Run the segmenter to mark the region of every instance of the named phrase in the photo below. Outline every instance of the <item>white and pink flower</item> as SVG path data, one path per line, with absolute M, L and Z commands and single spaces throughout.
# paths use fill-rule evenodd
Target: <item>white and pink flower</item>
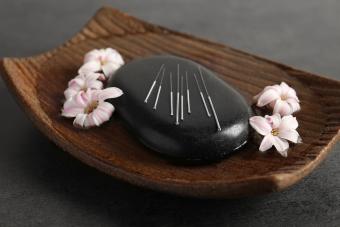
M 254 97 L 254 98 L 257 102 L 257 107 L 262 107 L 267 106 L 273 109 L 273 113 L 279 113 L 281 116 L 290 115 L 295 112 L 300 110 L 300 106 L 299 102 L 300 102 L 298 98 L 295 90 L 289 86 L 284 82 L 280 82 L 282 83 L 280 85 L 276 85 L 270 86 L 265 87 L 263 91 Z
M 114 87 L 110 87 L 102 90 L 94 90 L 88 89 L 85 91 L 80 91 L 74 96 L 66 101 L 63 106 L 62 112 L 62 116 L 69 118 L 75 118 L 73 124 L 77 127 L 83 128 L 87 128 L 95 126 L 99 126 L 103 123 L 109 120 L 111 116 L 114 111 L 114 106 L 110 103 L 104 100 L 120 97 L 123 93 L 119 88 Z
M 289 146 L 288 141 L 295 143 L 300 143 L 301 139 L 298 132 L 296 130 L 298 127 L 298 123 L 295 117 L 291 115 L 285 116 L 281 118 L 280 114 L 277 113 L 271 116 L 266 115 L 265 117 L 259 116 L 254 116 L 249 119 L 250 125 L 260 134 L 264 137 L 259 148 L 259 150 L 263 152 L 270 149 L 273 145 L 276 149 L 282 156 L 287 157 L 287 153 Z
M 81 91 L 86 91 L 89 89 L 98 90 L 103 88 L 103 83 L 97 79 L 104 78 L 106 77 L 103 74 L 99 73 L 89 73 L 87 74 L 81 74 L 75 77 L 74 79 L 70 80 L 68 84 L 68 88 L 64 91 L 64 93 L 66 100 L 72 97 Z
M 84 63 L 79 70 L 79 74 L 86 74 L 90 72 L 100 72 L 102 71 L 106 78 L 108 78 L 112 76 L 116 70 L 120 68 L 124 63 L 123 57 L 121 56 L 117 50 L 111 48 L 107 48 L 105 49 L 95 49 L 87 53 L 84 58 Z

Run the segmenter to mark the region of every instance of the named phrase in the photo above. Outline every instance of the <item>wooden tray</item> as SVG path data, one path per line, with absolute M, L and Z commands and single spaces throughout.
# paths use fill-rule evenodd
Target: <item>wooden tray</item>
M 340 82 L 328 79 L 305 72 L 216 43 L 147 23 L 111 8 L 102 8 L 84 28 L 70 40 L 60 47 L 40 55 L 27 58 L 5 58 L 1 60 L 2 75 L 11 90 L 25 111 L 41 131 L 63 149 L 87 164 L 115 177 L 140 186 L 187 196 L 211 198 L 227 198 L 245 196 L 282 190 L 295 183 L 312 171 L 324 158 L 339 138 L 340 116 Z M 129 134 L 122 125 L 118 115 L 114 115 L 113 119 L 102 127 L 86 131 L 73 128 L 71 120 L 60 117 L 63 95 L 68 80 L 75 76 L 84 54 L 92 48 L 114 47 L 122 53 L 126 61 L 155 54 L 169 53 L 194 60 L 219 73 L 223 79 L 237 88 L 250 101 L 252 96 L 258 93 L 264 86 L 285 81 L 296 88 L 301 99 L 302 111 L 297 114 L 300 124 L 299 132 L 305 142 L 290 149 L 288 158 L 284 158 L 272 151 L 262 154 L 258 150 L 258 144 L 250 144 L 243 150 L 219 163 L 202 166 L 186 166 L 174 165 L 150 151 Z

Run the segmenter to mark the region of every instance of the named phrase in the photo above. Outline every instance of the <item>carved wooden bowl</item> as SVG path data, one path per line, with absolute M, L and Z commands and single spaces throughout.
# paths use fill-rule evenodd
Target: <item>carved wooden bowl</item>
M 324 158 L 339 138 L 340 116 L 340 82 L 328 79 L 302 71 L 231 48 L 227 46 L 177 32 L 142 21 L 111 8 L 102 8 L 80 32 L 62 46 L 40 55 L 27 58 L 5 58 L 1 60 L 2 76 L 24 110 L 43 133 L 63 149 L 87 164 L 115 177 L 131 183 L 149 188 L 188 196 L 210 198 L 228 198 L 245 196 L 282 190 L 294 184 L 313 170 Z M 288 158 L 284 158 L 272 150 L 262 154 L 258 150 L 258 143 L 250 142 L 247 147 L 219 163 L 193 166 L 177 165 L 149 150 L 128 133 L 117 114 L 110 121 L 99 128 L 88 130 L 80 130 L 73 127 L 71 120 L 60 117 L 64 90 L 69 80 L 74 77 L 85 53 L 94 48 L 104 48 L 106 47 L 115 48 L 121 53 L 126 61 L 155 54 L 168 53 L 191 59 L 207 67 L 221 75 L 222 79 L 234 86 L 251 102 L 252 97 L 266 86 L 285 81 L 297 90 L 301 101 L 302 110 L 297 115 L 300 125 L 299 130 L 304 142 L 290 148 Z

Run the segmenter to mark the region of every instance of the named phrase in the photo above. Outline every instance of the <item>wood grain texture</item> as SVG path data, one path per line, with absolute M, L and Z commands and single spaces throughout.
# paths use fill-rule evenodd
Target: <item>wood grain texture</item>
M 216 43 L 173 31 L 141 21 L 111 8 L 104 7 L 100 10 L 77 35 L 63 45 L 49 52 L 29 58 L 3 58 L 0 65 L 3 77 L 25 111 L 42 132 L 66 151 L 89 165 L 115 177 L 137 185 L 187 196 L 217 198 L 230 198 L 282 190 L 294 184 L 313 170 L 324 158 L 339 137 L 340 121 L 340 82 L 328 79 L 305 72 Z M 219 73 L 221 78 L 235 87 L 251 102 L 251 97 L 256 94 L 265 86 L 285 81 L 296 89 L 301 100 L 302 111 L 297 114 L 300 124 L 299 131 L 305 143 L 294 146 L 290 149 L 288 158 L 283 158 L 274 152 L 261 153 L 257 151 L 258 146 L 254 140 L 243 150 L 219 163 L 202 166 L 187 166 L 175 165 L 147 149 L 128 133 L 122 124 L 118 115 L 114 115 L 111 121 L 101 127 L 85 131 L 73 128 L 71 120 L 59 117 L 63 99 L 63 93 L 68 81 L 75 76 L 85 53 L 94 48 L 110 47 L 119 50 L 127 62 L 133 59 L 161 53 L 169 53 L 191 59 Z

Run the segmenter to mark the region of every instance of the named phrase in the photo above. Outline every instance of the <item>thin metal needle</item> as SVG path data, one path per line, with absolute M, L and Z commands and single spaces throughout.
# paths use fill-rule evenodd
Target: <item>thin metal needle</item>
M 144 101 L 146 104 L 148 101 L 149 97 L 151 94 L 158 78 L 164 66 L 164 64 L 162 64 L 152 84 Z
M 211 117 L 211 115 L 208 109 L 204 96 L 201 89 L 195 73 L 194 72 L 194 77 L 199 91 L 202 101 L 206 110 L 207 115 L 209 116 L 207 117 Z
M 172 116 L 174 115 L 173 110 L 173 91 L 172 76 L 172 72 L 170 72 L 170 112 L 171 110 L 170 115 Z
M 162 85 L 164 77 L 165 72 L 165 68 L 163 68 L 162 76 L 161 79 L 158 90 L 155 102 L 153 108 L 154 109 L 156 110 L 158 102 L 159 97 L 162 87 Z
M 179 125 L 179 63 L 177 66 L 177 96 L 176 111 L 176 120 L 175 124 L 178 125 Z
M 210 96 L 205 83 L 202 72 L 200 67 L 199 66 L 199 70 L 202 82 L 206 93 L 208 97 L 209 103 L 213 113 L 215 119 L 215 123 L 216 121 L 218 131 L 221 131 L 221 128 L 218 117 L 215 110 L 213 102 Z
M 184 79 L 182 75 L 181 80 L 181 119 L 183 122 L 184 118 L 184 111 L 183 96 L 183 89 Z
M 187 104 L 188 112 L 190 115 L 191 111 L 190 98 L 190 96 L 188 81 L 188 73 L 186 70 L 186 85 L 187 99 Z

